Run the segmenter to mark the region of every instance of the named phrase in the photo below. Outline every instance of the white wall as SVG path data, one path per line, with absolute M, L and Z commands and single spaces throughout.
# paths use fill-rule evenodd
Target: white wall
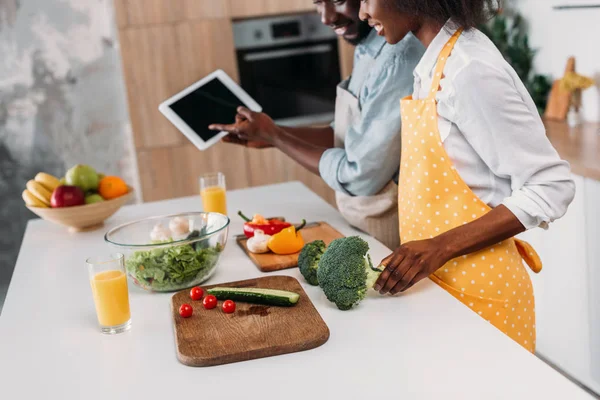
M 0 227 L 0 311 L 17 256 L 27 220 L 36 217 L 24 206 L 21 196 L 25 183 L 41 170 L 61 177 L 69 167 L 78 163 L 89 164 L 106 174 L 121 176 L 138 190 L 139 180 L 127 105 L 113 12 L 113 0 L 0 0 L 0 203 Z
M 600 4 L 600 0 L 509 0 L 510 8 L 520 12 L 526 20 L 529 26 L 531 47 L 540 49 L 535 59 L 535 67 L 537 72 L 551 75 L 555 79 L 562 77 L 568 56 L 576 56 L 576 68 L 579 73 L 595 78 L 597 86 L 584 92 L 582 114 L 587 121 L 600 121 L 600 8 L 576 10 L 554 10 L 553 5 L 574 4 Z

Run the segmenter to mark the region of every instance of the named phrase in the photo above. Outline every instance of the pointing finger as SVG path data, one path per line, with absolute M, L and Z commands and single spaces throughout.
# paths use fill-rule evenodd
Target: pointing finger
M 252 111 L 245 107 L 239 107 L 237 110 L 238 114 L 239 114 L 246 118 L 246 119 L 251 121 L 253 119 L 253 115 L 254 113 Z

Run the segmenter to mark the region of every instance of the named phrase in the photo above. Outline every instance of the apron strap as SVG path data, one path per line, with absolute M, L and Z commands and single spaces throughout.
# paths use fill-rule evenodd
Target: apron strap
M 430 100 L 435 99 L 437 93 L 439 89 L 440 83 L 447 60 L 451 53 L 460 35 L 461 35 L 463 31 L 462 27 L 456 31 L 448 41 L 442 50 L 438 58 L 435 71 L 434 72 L 431 89 L 428 98 Z
M 524 241 L 515 238 L 514 240 L 518 251 L 521 256 L 533 272 L 538 273 L 542 270 L 542 263 L 541 259 L 533 247 L 528 243 Z

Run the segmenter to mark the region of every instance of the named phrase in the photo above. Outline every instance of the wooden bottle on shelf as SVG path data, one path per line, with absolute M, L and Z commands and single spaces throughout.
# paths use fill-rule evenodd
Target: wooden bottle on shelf
M 565 121 L 571 104 L 572 93 L 562 89 L 561 86 L 561 79 L 559 79 L 554 81 L 552 88 L 550 92 L 546 109 L 544 115 L 544 119 L 552 120 Z M 565 71 L 565 75 L 570 72 L 575 72 L 575 57 L 570 57 L 567 62 L 567 65 Z

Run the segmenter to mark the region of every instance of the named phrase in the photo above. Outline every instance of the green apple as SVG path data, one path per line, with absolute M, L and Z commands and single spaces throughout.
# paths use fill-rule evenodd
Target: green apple
M 67 185 L 76 186 L 80 188 L 85 192 L 93 190 L 97 190 L 99 182 L 98 174 L 92 167 L 85 165 L 76 165 L 67 171 L 65 178 Z
M 98 194 L 90 194 L 85 197 L 85 204 L 92 204 L 102 202 L 105 200 Z

